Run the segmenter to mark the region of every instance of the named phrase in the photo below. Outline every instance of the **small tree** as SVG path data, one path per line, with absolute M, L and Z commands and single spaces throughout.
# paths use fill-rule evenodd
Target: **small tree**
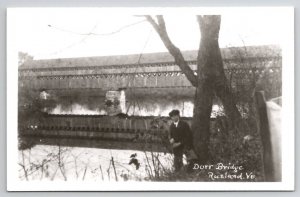
M 29 55 L 28 53 L 20 52 L 18 54 L 18 60 L 19 58 L 18 64 L 19 66 L 26 62 L 26 61 L 30 61 L 33 60 L 33 56 Z
M 173 44 L 168 35 L 165 22 L 163 16 L 160 15 L 156 16 L 157 21 L 151 16 L 147 15 L 146 18 L 156 31 L 166 47 L 175 60 L 175 62 L 180 68 L 187 78 L 196 89 L 194 101 L 194 106 L 192 126 L 194 145 L 200 163 L 205 163 L 208 159 L 208 149 L 210 133 L 210 118 L 212 107 L 212 102 L 215 94 L 220 98 L 224 106 L 226 114 L 229 118 L 230 128 L 234 127 L 241 116 L 237 108 L 231 92 L 225 75 L 222 58 L 218 42 L 221 20 L 221 16 L 215 15 L 197 16 L 197 19 L 201 34 L 201 38 L 197 60 L 197 72 L 195 73 L 186 62 L 179 48 L 178 48 Z

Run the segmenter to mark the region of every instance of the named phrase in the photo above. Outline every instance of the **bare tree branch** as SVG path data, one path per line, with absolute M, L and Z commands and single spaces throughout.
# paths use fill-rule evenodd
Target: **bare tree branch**
M 175 62 L 180 68 L 192 85 L 196 87 L 197 85 L 197 78 L 193 71 L 189 66 L 185 60 L 181 52 L 171 41 L 168 35 L 166 28 L 164 19 L 162 15 L 160 15 L 156 16 L 158 22 L 155 21 L 151 16 L 147 15 L 145 16 L 147 20 L 153 27 L 159 35 L 164 44 L 170 53 L 174 58 L 175 60 Z
M 164 16 L 160 15 L 155 16 L 157 17 L 159 27 L 164 30 L 166 30 L 165 22 L 163 17 Z
M 154 28 L 157 32 L 161 31 L 159 30 L 159 26 L 158 25 L 155 21 L 150 15 L 147 15 L 145 16 L 147 20 Z

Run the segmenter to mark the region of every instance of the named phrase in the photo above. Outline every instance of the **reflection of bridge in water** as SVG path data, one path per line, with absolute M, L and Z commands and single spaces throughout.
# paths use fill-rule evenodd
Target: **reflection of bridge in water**
M 77 140 L 86 139 L 92 144 L 94 140 L 104 141 L 114 141 L 136 144 L 156 144 L 160 146 L 165 143 L 167 136 L 166 125 L 160 125 L 154 117 L 141 117 L 150 115 L 159 116 L 166 116 L 170 109 L 178 108 L 183 116 L 191 116 L 192 110 L 189 104 L 193 101 L 195 88 L 190 83 L 174 62 L 173 57 L 168 53 L 155 53 L 139 55 L 128 55 L 104 57 L 75 58 L 48 60 L 36 60 L 26 63 L 19 67 L 19 88 L 30 89 L 46 92 L 50 95 L 48 99 L 67 108 L 75 104 L 86 105 L 88 109 L 95 109 L 99 111 L 107 111 L 106 91 L 124 91 L 126 99 L 125 109 L 122 113 L 129 115 L 123 117 L 94 115 L 46 115 L 30 122 L 24 126 L 24 135 L 34 137 L 38 139 L 43 138 L 56 139 L 72 139 Z M 266 75 L 269 80 L 268 91 L 273 93 L 272 98 L 281 95 L 281 50 L 273 46 L 256 46 L 258 47 L 230 48 L 221 49 L 226 75 L 234 93 L 242 97 L 251 97 L 251 90 L 262 77 Z M 188 51 L 183 54 L 191 69 L 196 70 L 197 51 Z M 119 147 L 115 143 L 112 147 Z M 190 123 L 190 118 L 185 119 Z M 111 146 L 107 142 L 105 146 Z M 88 145 L 89 143 L 81 142 Z
M 26 127 L 22 128 L 22 136 L 34 142 L 34 144 L 57 145 L 80 147 L 105 148 L 114 149 L 124 149 L 148 151 L 163 152 L 170 152 L 171 148 L 169 142 L 169 134 L 168 130 L 170 122 L 169 117 L 152 117 L 130 116 L 117 116 L 95 115 L 50 115 L 45 114 L 43 117 L 39 117 L 39 119 L 29 123 Z M 211 133 L 215 133 L 225 125 L 220 125 L 216 118 L 211 118 Z M 191 125 L 191 118 L 185 117 L 181 117 L 181 119 Z
M 143 150 L 147 151 L 151 150 L 156 151 L 168 151 L 169 142 L 168 141 L 168 118 L 144 117 L 129 117 L 90 115 L 45 115 L 44 117 L 40 117 L 39 120 L 24 128 L 22 133 L 24 137 L 35 139 L 35 143 L 40 144 L 46 144 L 50 145 L 59 144 L 71 146 L 81 146 L 103 148 L 129 149 L 136 150 Z M 190 118 L 182 118 L 190 124 Z

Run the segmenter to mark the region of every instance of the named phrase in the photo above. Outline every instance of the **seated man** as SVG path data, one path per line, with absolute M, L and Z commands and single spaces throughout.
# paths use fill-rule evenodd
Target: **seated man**
M 169 114 L 170 117 L 172 121 L 172 123 L 170 126 L 170 142 L 172 146 L 174 155 L 174 163 L 175 171 L 178 171 L 182 168 L 183 164 L 183 160 L 182 162 L 184 152 L 192 150 L 192 134 L 189 124 L 184 121 L 180 120 L 180 115 L 179 110 L 172 110 Z

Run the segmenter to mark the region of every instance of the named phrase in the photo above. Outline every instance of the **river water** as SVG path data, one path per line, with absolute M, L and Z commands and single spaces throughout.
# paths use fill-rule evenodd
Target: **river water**
M 101 141 L 98 142 L 98 148 L 94 148 L 97 146 L 88 147 L 81 143 L 82 147 L 77 147 L 73 145 L 79 143 L 75 141 L 72 146 L 68 146 L 71 142 L 65 144 L 61 141 L 60 145 L 50 145 L 49 140 L 40 139 L 40 143 L 29 149 L 19 151 L 19 178 L 22 180 L 71 180 L 116 181 L 125 181 L 129 180 L 134 181 L 146 181 L 156 176 L 161 175 L 165 172 L 170 172 L 172 169 L 173 155 L 167 152 L 142 151 L 135 149 L 127 149 L 124 147 L 130 147 L 127 143 L 118 143 L 121 148 L 117 149 L 114 145 L 114 149 L 110 148 L 100 148 Z M 102 146 L 110 147 L 106 145 L 114 142 L 106 142 Z M 131 156 L 134 156 L 133 163 L 129 164 L 131 160 Z M 135 159 L 139 164 L 135 165 L 134 163 Z M 131 145 L 131 147 L 137 147 L 136 145 Z

